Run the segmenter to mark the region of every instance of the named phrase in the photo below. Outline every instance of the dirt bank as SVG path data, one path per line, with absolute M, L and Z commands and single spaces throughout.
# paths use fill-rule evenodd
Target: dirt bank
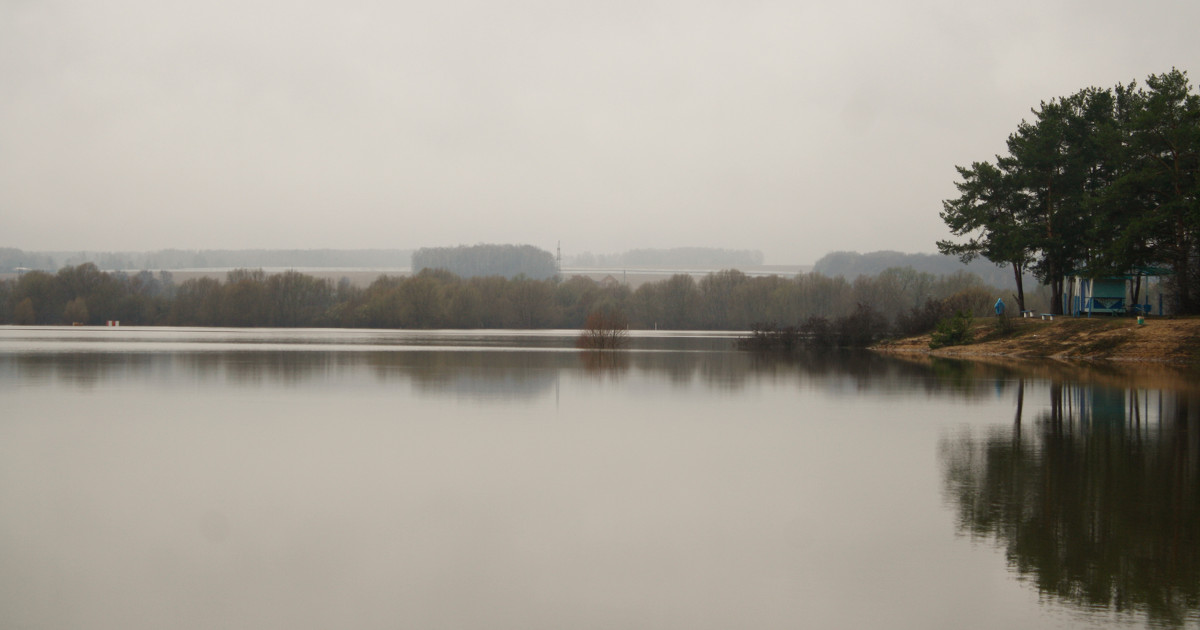
M 999 326 L 994 318 L 977 319 L 972 328 L 974 340 L 971 344 L 929 350 L 930 334 L 882 343 L 875 347 L 877 351 L 903 353 L 920 353 L 935 356 L 1049 358 L 1200 364 L 1200 318 L 1148 318 L 1142 326 L 1132 318 L 1057 318 L 1052 321 L 1037 319 L 1010 319 L 1010 327 Z

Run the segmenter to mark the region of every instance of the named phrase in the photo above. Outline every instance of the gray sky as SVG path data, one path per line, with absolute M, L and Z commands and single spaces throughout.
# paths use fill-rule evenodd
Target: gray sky
M 1033 105 L 1093 85 L 1106 87 L 1179 67 L 1200 79 L 1200 3 L 1190 0 L 977 2 L 868 0 L 860 2 L 606 2 L 441 0 L 420 2 L 214 0 L 180 3 L 157 0 L 0 0 L 0 245 L 31 249 L 144 250 L 166 248 L 399 248 L 491 242 L 534 244 L 551 250 L 560 239 L 565 253 L 616 252 L 639 247 L 712 246 L 762 250 L 770 263 L 807 263 L 834 249 L 928 251 L 947 234 L 938 216 L 942 199 L 954 196 L 955 165 L 992 157 Z

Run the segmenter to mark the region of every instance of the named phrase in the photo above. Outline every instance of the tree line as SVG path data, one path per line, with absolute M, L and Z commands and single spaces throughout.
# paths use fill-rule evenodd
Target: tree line
M 847 317 L 868 308 L 881 326 L 892 327 L 930 309 L 930 305 L 954 298 L 957 309 L 986 315 L 998 293 L 970 273 L 936 276 L 907 269 L 891 269 L 875 276 L 861 276 L 853 280 L 810 273 L 793 276 L 752 277 L 735 270 L 720 271 L 698 278 L 683 273 L 633 288 L 616 282 L 599 282 L 579 275 L 566 279 L 492 276 L 462 277 L 444 270 L 425 270 L 410 276 L 381 275 L 367 287 L 354 286 L 346 278 L 337 283 L 294 271 L 272 274 L 246 268 L 229 272 L 224 280 L 202 277 L 175 284 L 170 274 L 103 272 L 90 262 L 51 273 L 36 270 L 0 283 L 0 323 L 55 325 L 76 323 L 97 325 L 113 319 L 128 325 L 391 328 L 580 328 L 593 312 L 619 316 L 634 329 L 680 329 L 747 330 L 764 321 L 794 326 L 810 319 Z
M 1007 140 L 1007 154 L 957 169 L 961 179 L 956 185 L 960 195 L 944 202 L 941 216 L 953 235 L 966 240 L 938 242 L 939 251 L 969 260 L 977 256 L 1011 268 L 1017 287 L 1018 305 L 1024 309 L 1023 274 L 1028 271 L 1050 288 L 1052 312 L 1062 313 L 1065 281 L 1073 273 L 1096 277 L 1168 273 L 1174 313 L 1200 314 L 1200 98 L 1182 71 L 1174 70 L 1147 78 L 1143 88 L 1134 82 L 1105 89 L 1092 87 L 1041 103 Z

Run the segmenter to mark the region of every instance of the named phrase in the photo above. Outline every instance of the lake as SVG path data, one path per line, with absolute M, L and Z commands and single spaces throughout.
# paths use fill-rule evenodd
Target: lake
M 579 353 L 570 331 L 390 331 L 0 327 L 0 628 L 455 628 L 1200 628 L 1200 398 L 1194 374 L 1165 367 L 949 361 L 849 353 L 813 354 L 787 360 L 736 352 L 729 333 L 634 333 L 628 351 Z

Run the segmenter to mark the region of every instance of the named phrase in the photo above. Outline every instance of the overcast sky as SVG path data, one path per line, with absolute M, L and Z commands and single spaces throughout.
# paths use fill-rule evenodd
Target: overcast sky
M 237 248 L 399 248 L 496 242 L 605 253 L 644 247 L 710 246 L 762 250 L 770 263 L 809 263 L 832 250 L 929 252 L 946 233 L 938 215 L 942 200 L 954 195 L 955 165 L 993 157 L 1032 106 L 1091 85 L 1106 87 L 1178 68 L 1200 79 L 1200 3 L 1193 0 L 988 2 L 867 0 L 862 2 L 728 2 L 427 0 L 423 2 L 210 0 L 183 3 L 154 0 L 0 0 L 0 245 L 32 250 L 123 250 Z

